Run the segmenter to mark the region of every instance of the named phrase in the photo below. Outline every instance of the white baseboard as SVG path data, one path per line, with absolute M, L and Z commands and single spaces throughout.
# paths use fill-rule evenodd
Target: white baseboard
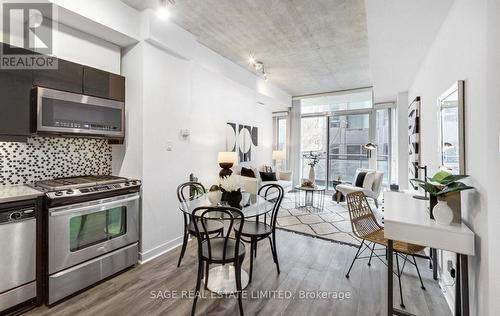
M 142 264 L 154 259 L 176 248 L 181 245 L 182 245 L 183 237 L 182 235 L 172 240 L 151 249 L 143 252 L 139 252 L 139 263 Z

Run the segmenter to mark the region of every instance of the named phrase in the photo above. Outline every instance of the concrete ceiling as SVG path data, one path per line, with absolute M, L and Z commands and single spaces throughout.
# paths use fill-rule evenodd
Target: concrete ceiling
M 271 81 L 293 95 L 300 95 L 371 86 L 371 77 L 364 0 L 182 0 L 178 0 L 172 10 L 173 21 L 196 36 L 201 43 L 245 68 L 251 69 L 248 64 L 249 53 L 253 52 L 257 60 L 264 62 Z M 157 7 L 158 1 L 151 0 L 121 0 L 129 5 L 139 10 Z
M 424 59 L 452 5 L 453 0 L 385 0 L 381 1 L 371 0 L 365 0 L 369 44 L 370 66 L 372 77 L 375 102 L 394 101 L 398 93 L 407 91 L 411 86 Z

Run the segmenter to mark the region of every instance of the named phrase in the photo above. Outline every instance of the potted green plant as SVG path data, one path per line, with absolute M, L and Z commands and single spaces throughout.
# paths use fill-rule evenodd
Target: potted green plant
M 453 219 L 453 210 L 448 206 L 446 198 L 450 194 L 474 188 L 459 181 L 460 180 L 468 177 L 468 175 L 454 175 L 447 171 L 440 171 L 431 177 L 424 180 L 416 179 L 411 179 L 412 183 L 417 185 L 425 191 L 429 193 L 430 197 L 431 215 L 439 224 L 450 224 Z
M 314 186 L 315 182 L 315 166 L 320 162 L 321 154 L 322 153 L 318 152 L 310 151 L 309 153 L 305 153 L 303 154 L 303 158 L 308 160 L 307 164 L 310 166 L 309 173 L 308 181 L 310 181 Z

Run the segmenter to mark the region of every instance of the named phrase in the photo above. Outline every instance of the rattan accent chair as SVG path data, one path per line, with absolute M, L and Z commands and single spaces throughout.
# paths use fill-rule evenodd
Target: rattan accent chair
M 187 182 L 178 186 L 177 191 L 177 196 L 180 203 L 186 202 L 192 200 L 199 198 L 206 193 L 206 189 L 201 183 L 197 182 Z M 191 216 L 182 211 L 184 223 L 183 238 L 183 242 L 180 255 L 178 261 L 177 267 L 179 267 L 186 250 L 188 240 L 189 236 L 196 236 L 196 231 Z M 222 222 L 214 221 L 210 221 L 207 225 L 207 234 L 216 234 L 222 236 L 224 232 L 224 226 Z
M 358 248 L 356 254 L 346 275 L 348 279 L 355 260 L 369 258 L 368 264 L 370 267 L 373 255 L 386 264 L 380 257 L 385 257 L 387 253 L 381 256 L 376 253 L 375 245 L 383 246 L 382 250 L 386 250 L 388 242 L 384 235 L 384 228 L 378 223 L 374 214 L 363 192 L 353 192 L 346 195 L 349 213 L 353 232 L 355 236 L 362 240 L 361 244 Z M 423 291 L 425 289 L 415 257 L 416 254 L 424 249 L 424 246 L 417 245 L 399 241 L 393 241 L 393 247 L 396 258 L 397 271 L 394 272 L 398 278 L 401 302 L 400 304 L 402 308 L 405 308 L 402 292 L 401 279 L 406 262 L 415 266 Z M 367 248 L 370 252 L 370 256 L 360 257 Z M 401 267 L 399 263 L 399 256 L 404 260 Z M 408 260 L 409 256 L 413 260 Z

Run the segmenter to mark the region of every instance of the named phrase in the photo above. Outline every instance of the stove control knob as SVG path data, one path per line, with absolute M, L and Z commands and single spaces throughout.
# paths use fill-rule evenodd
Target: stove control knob
M 56 193 L 55 191 L 55 196 L 62 196 L 63 194 L 63 192 L 61 191 L 57 191 Z
M 130 183 L 129 182 L 125 182 L 125 186 L 130 186 Z
M 137 181 L 133 180 L 135 181 L 131 181 L 132 186 L 133 185 L 137 185 Z
M 12 213 L 11 213 L 9 217 L 11 221 L 12 220 L 17 220 L 21 217 L 21 213 L 19 212 L 14 212 Z
M 71 189 L 69 189 L 65 192 L 68 194 L 72 194 L 75 192 Z

